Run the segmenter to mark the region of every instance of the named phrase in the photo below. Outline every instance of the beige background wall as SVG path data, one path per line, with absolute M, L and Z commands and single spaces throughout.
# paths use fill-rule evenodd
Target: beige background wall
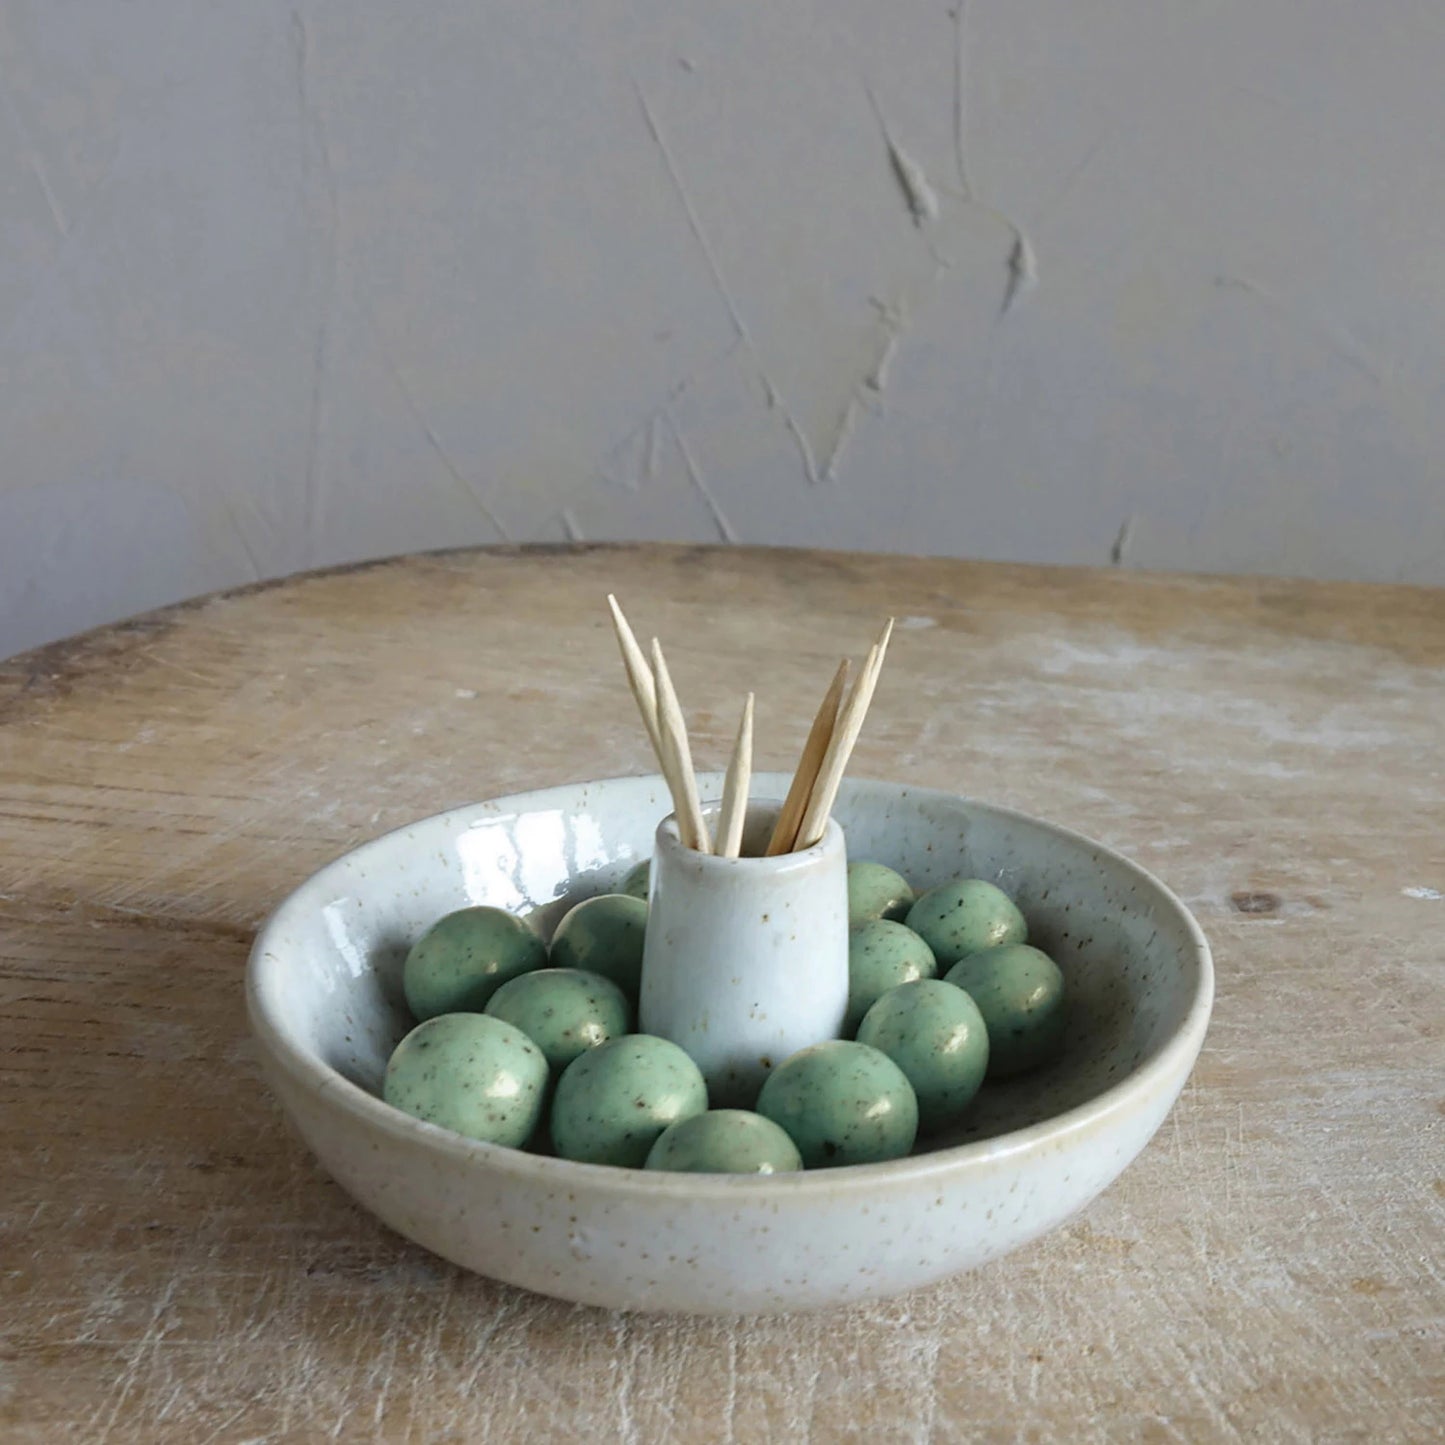
M 195 591 L 376 553 L 504 539 L 719 538 L 1084 562 L 1445 582 L 1445 12 L 1428 0 L 1280 0 L 910 3 L 467 3 L 3 4 L 0 46 L 0 654 Z

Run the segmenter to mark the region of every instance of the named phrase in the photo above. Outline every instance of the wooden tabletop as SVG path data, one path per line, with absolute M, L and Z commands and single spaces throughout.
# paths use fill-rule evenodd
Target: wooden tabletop
M 1445 593 L 1415 589 L 1153 576 L 813 553 L 645 547 L 470 552 L 410 558 L 289 580 L 174 608 L 0 663 L 0 1436 L 7 1440 L 843 1440 L 1426 1441 L 1445 1429 Z M 843 1314 L 739 1321 L 616 1316 L 538 1298 L 461 1272 L 389 1233 L 348 1201 L 288 1133 L 258 1079 L 243 1014 L 242 968 L 256 924 L 293 885 L 330 857 L 407 819 L 512 789 L 650 769 L 602 602 L 615 588 L 639 629 L 661 633 L 692 726 L 699 765 L 722 765 L 742 692 L 757 690 L 758 766 L 789 767 L 839 651 L 862 649 L 887 611 L 900 625 L 853 771 L 968 792 L 1060 820 L 1136 857 L 1185 897 L 1213 941 L 1219 976 L 1214 1023 L 1191 1083 L 1155 1142 L 1083 1218 L 1012 1257 L 924 1293 Z

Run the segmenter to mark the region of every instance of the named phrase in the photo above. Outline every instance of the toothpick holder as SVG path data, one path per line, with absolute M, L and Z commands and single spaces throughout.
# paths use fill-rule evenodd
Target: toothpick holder
M 742 857 L 726 858 L 697 852 L 681 842 L 675 815 L 664 819 L 657 829 L 650 881 L 650 909 L 643 960 L 639 1016 L 641 1030 L 671 1039 L 691 1055 L 707 1080 L 711 1105 L 751 1108 L 770 1070 L 800 1048 L 840 1036 L 848 999 L 848 914 L 845 840 L 840 827 L 830 819 L 821 842 L 805 850 L 773 857 L 761 857 L 781 805 L 754 801 L 747 810 Z M 715 804 L 703 808 L 710 824 L 718 812 Z

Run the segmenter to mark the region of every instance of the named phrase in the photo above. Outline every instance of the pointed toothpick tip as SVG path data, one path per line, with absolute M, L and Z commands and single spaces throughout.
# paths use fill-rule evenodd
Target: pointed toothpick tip
M 711 846 L 701 813 L 686 726 L 676 692 L 671 680 L 659 639 L 653 636 L 650 643 L 656 682 L 656 703 L 658 730 L 666 759 L 671 764 L 670 775 L 680 834 L 685 844 L 702 853 L 711 852 Z
M 754 694 L 748 693 L 744 701 L 733 751 L 727 767 L 717 825 L 715 852 L 723 857 L 737 858 L 740 854 L 751 782 Z

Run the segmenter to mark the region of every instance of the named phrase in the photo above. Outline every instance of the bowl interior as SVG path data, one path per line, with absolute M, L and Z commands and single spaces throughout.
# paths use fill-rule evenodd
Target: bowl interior
M 366 1091 L 378 1095 L 388 1054 L 411 1025 L 400 991 L 401 964 L 411 943 L 443 913 L 479 902 L 529 914 L 545 937 L 574 901 L 617 887 L 628 869 L 651 853 L 654 830 L 671 805 L 660 778 L 610 779 L 495 800 L 426 819 L 363 845 L 323 869 L 278 908 L 253 960 L 253 991 L 285 1043 L 325 1064 Z M 1048 1069 L 1011 1082 L 988 1084 L 956 1128 L 923 1142 L 930 1149 L 998 1136 L 1091 1102 L 1149 1060 L 1179 1031 L 1205 983 L 1201 940 L 1184 908 L 1146 874 L 1100 845 L 1041 821 L 955 796 L 861 779 L 846 785 L 834 812 L 846 835 L 850 860 L 881 861 L 899 870 L 920 890 L 962 875 L 988 878 L 1014 897 L 1029 922 L 1030 940 L 1055 958 L 1065 975 L 1071 1015 L 1062 1058 Z M 755 796 L 781 796 L 789 779 L 767 773 L 754 779 Z M 703 797 L 717 794 L 720 777 L 702 776 Z

